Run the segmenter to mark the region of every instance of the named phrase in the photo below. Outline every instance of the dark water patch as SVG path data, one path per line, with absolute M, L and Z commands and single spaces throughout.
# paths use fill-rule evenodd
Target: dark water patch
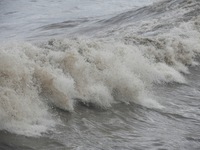
M 200 142 L 200 138 L 188 137 L 185 138 L 189 141 L 191 141 Z
M 17 13 L 17 11 L 11 11 L 9 12 L 3 14 L 5 15 L 11 15 Z
M 29 137 L 12 134 L 7 132 L 1 131 L 0 134 L 0 149 L 3 150 L 36 150 L 40 149 L 45 150 L 53 150 L 56 146 L 56 149 L 60 149 L 64 148 L 64 145 L 63 145 L 55 140 L 55 139 L 53 140 L 49 137 L 47 137 L 52 135 L 43 135 L 43 137 Z
M 89 21 L 90 20 L 84 19 L 80 19 L 82 20 L 70 20 L 59 23 L 55 23 L 43 26 L 38 29 L 46 30 L 59 29 L 66 28 L 70 28 L 75 27 L 83 23 L 85 23 Z

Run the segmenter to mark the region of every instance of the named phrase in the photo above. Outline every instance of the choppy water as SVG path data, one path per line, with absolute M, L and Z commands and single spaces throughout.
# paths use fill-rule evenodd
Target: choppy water
M 0 52 L 0 149 L 4 150 L 15 149 L 44 149 L 48 150 L 63 149 L 76 149 L 80 150 L 97 149 L 131 149 L 139 150 L 150 149 L 154 150 L 175 149 L 200 150 L 200 80 L 199 72 L 200 34 L 200 2 L 196 0 L 134 1 L 114 0 L 106 1 L 102 0 L 62 1 L 44 1 L 2 0 L 0 4 L 0 37 L 1 41 Z

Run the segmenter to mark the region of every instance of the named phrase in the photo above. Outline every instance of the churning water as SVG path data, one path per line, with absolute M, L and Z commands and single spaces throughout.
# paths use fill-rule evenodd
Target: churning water
M 168 150 L 177 149 L 196 150 L 200 149 L 200 73 L 199 69 L 200 39 L 200 0 L 112 0 L 108 1 L 104 0 L 62 0 L 58 1 L 54 0 L 49 1 L 45 0 L 40 1 L 34 0 L 0 0 L 0 132 L 0 150 L 9 150 L 43 149 L 50 150 L 60 149 L 87 150 L 99 149 L 140 150 L 148 149 Z

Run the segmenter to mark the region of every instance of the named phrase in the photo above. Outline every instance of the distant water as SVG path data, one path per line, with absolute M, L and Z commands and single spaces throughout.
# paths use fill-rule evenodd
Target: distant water
M 58 35 L 58 36 L 62 35 L 66 36 L 66 33 L 70 33 L 77 30 L 77 28 L 81 28 L 83 26 L 87 26 L 92 23 L 96 22 L 101 19 L 110 17 L 110 16 L 118 14 L 127 10 L 151 4 L 154 0 L 108 0 L 110 1 L 102 0 L 49 0 L 41 0 L 43 1 L 35 0 L 1 0 L 0 3 L 0 22 L 1 20 L 0 29 L 1 32 L 0 37 L 2 40 L 7 39 L 35 39 L 35 40 L 43 38 L 41 37 L 46 37 Z
M 153 149 L 162 150 L 196 150 L 200 149 L 200 77 L 199 64 L 200 42 L 200 2 L 196 0 L 137 0 L 76 0 L 44 1 L 31 0 L 27 1 L 23 0 L 0 0 L 0 7 L 0 127 L 0 150 L 14 150 L 39 149 L 53 150 L 57 149 L 88 150 L 92 149 L 135 150 Z

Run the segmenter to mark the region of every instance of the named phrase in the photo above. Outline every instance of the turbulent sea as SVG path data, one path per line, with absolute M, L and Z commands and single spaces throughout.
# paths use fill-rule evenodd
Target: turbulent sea
M 0 150 L 137 150 L 200 150 L 200 68 L 199 64 L 200 44 L 200 0 L 40 0 L 0 0 Z

